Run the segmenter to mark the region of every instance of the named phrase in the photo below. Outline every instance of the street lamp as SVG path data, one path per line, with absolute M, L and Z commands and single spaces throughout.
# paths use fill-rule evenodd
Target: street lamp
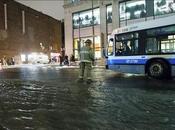
M 94 58 L 95 60 L 95 44 L 94 40 L 95 42 L 94 35 L 94 5 L 93 0 L 91 1 L 92 3 L 92 38 L 93 48 Z

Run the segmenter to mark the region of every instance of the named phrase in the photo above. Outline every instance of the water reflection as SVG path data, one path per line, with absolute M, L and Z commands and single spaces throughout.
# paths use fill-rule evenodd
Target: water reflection
M 17 130 L 38 129 L 42 128 L 49 129 L 58 129 L 58 128 L 62 129 L 67 128 L 65 129 L 75 128 L 75 129 L 87 127 L 86 125 L 89 119 L 88 114 L 88 107 L 91 103 L 90 94 L 87 86 L 83 86 L 75 84 L 70 84 L 66 86 L 60 86 L 55 84 L 51 85 L 47 85 L 44 83 L 34 81 L 28 82 L 30 81 L 22 81 L 14 80 L 16 81 L 6 80 L 1 81 L 1 86 L 4 86 L 5 89 L 1 91 L 1 101 L 0 116 L 2 119 L 0 123 L 7 127 L 11 130 Z M 71 125 L 65 125 L 69 123 Z
M 100 69 L 95 69 L 93 72 L 94 81 L 92 84 L 78 83 L 75 81 L 78 74 L 78 70 L 60 69 L 48 69 L 47 72 L 40 69 L 34 71 L 28 70 L 14 70 L 21 75 L 25 75 L 22 80 L 20 77 L 14 77 L 18 74 L 12 70 L 6 72 L 12 75 L 2 75 L 6 78 L 0 80 L 0 130 L 60 130 L 71 130 L 108 129 L 163 129 L 174 129 L 175 123 L 175 110 L 174 80 L 170 81 L 159 81 L 142 76 L 132 75 L 134 76 L 121 75 Z

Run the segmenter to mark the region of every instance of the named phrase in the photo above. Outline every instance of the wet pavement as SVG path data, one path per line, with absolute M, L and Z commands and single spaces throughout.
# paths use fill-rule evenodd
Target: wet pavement
M 138 75 L 124 75 L 100 68 L 93 69 L 93 81 L 91 84 L 81 83 L 77 83 L 76 80 L 78 76 L 78 69 L 74 68 L 61 68 L 57 66 L 50 66 L 45 65 L 41 66 L 30 66 L 0 70 L 0 130 L 175 130 L 175 80 L 159 80 L 151 79 L 147 77 Z

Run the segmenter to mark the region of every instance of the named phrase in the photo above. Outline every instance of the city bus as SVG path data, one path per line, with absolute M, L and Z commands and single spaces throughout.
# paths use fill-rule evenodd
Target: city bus
M 175 15 L 162 18 L 147 21 L 133 24 L 128 26 L 123 27 L 113 30 L 112 34 L 110 35 L 105 55 L 106 57 L 106 68 L 112 70 L 119 72 L 126 73 L 141 74 L 145 74 L 151 77 L 159 79 L 168 78 L 175 76 Z

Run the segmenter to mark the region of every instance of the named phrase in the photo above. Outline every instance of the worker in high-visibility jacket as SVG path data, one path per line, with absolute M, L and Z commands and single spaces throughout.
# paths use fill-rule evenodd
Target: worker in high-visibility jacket
M 91 75 L 92 63 L 94 60 L 94 54 L 92 48 L 91 49 L 92 41 L 89 39 L 88 38 L 85 42 L 85 46 L 81 47 L 80 50 L 79 54 L 80 56 L 80 68 L 79 81 L 83 81 L 85 77 L 85 73 L 86 71 L 86 75 L 87 83 L 91 83 L 92 82 Z

